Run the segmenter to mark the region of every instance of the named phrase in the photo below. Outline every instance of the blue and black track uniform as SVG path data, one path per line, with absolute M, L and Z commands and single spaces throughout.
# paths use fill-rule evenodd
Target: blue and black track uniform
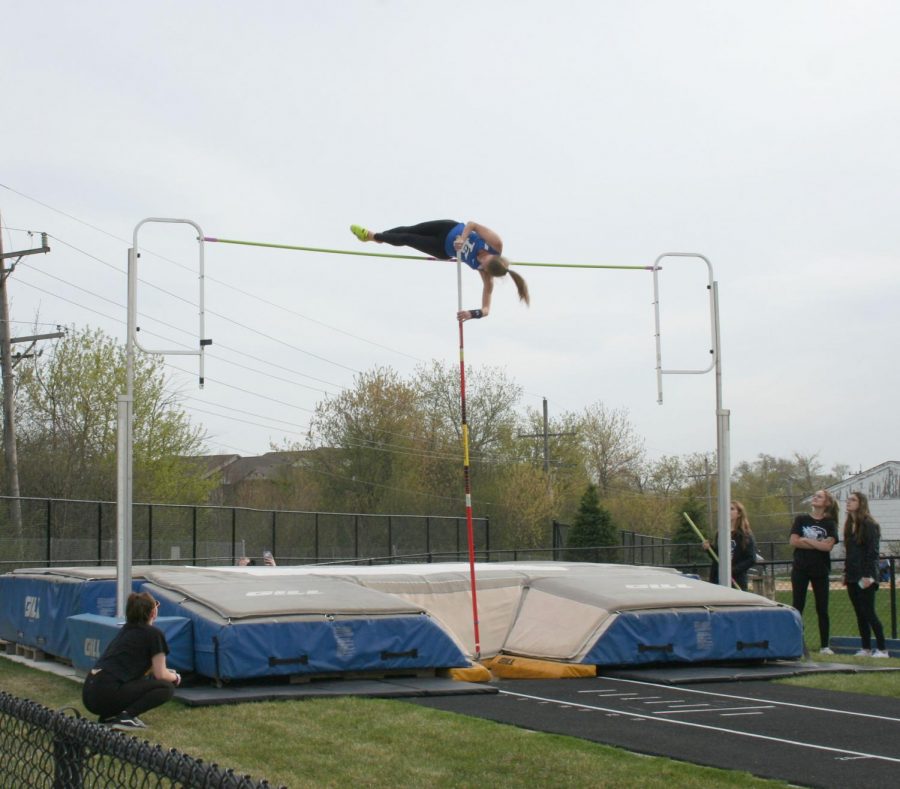
M 452 243 L 465 227 L 464 223 L 453 220 L 433 220 L 410 226 L 401 226 L 373 235 L 374 240 L 396 246 L 408 246 L 436 259 L 456 259 L 456 251 Z M 490 246 L 483 238 L 473 231 L 469 236 L 461 250 L 463 262 L 472 269 L 478 269 L 479 265 L 477 256 L 484 249 L 492 255 L 500 255 L 499 251 Z

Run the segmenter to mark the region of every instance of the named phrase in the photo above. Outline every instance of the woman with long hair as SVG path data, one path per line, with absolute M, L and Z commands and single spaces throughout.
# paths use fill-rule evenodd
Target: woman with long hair
M 820 638 L 820 654 L 827 655 L 834 654 L 829 646 L 830 624 L 828 607 L 829 597 L 830 553 L 838 541 L 838 505 L 832 494 L 825 490 L 819 490 L 812 496 L 810 513 L 798 515 L 794 520 L 790 534 L 790 543 L 794 550 L 791 576 L 793 607 L 802 614 L 805 606 L 807 590 L 810 584 L 813 588 Z
M 732 578 L 742 591 L 748 591 L 748 571 L 756 564 L 756 544 L 744 505 L 740 501 L 732 500 L 730 510 L 730 541 Z M 710 583 L 719 583 L 719 564 L 711 551 L 711 545 L 709 541 L 704 541 L 703 546 L 706 551 L 710 552 L 711 563 L 710 568 Z M 713 543 L 712 551 L 718 556 L 717 539 Z
M 850 600 L 855 612 L 861 639 L 861 648 L 855 655 L 862 657 L 887 658 L 884 630 L 875 610 L 875 594 L 878 589 L 880 536 L 880 526 L 871 515 L 867 498 L 862 492 L 850 492 L 846 504 L 846 517 L 843 534 L 845 553 L 845 569 L 844 580 Z M 871 651 L 871 633 L 875 633 L 876 649 Z
M 494 279 L 508 275 L 514 282 L 520 300 L 528 305 L 530 301 L 528 287 L 523 277 L 510 269 L 510 262 L 502 256 L 503 242 L 496 232 L 476 222 L 461 223 L 454 220 L 433 220 L 410 226 L 399 226 L 383 232 L 374 232 L 359 225 L 351 225 L 350 230 L 361 242 L 372 241 L 398 246 L 408 246 L 436 259 L 455 259 L 458 251 L 461 255 L 462 262 L 480 274 L 482 279 L 482 304 L 480 309 L 462 310 L 457 313 L 457 319 L 461 321 L 486 317 L 490 310 Z
M 180 674 L 166 667 L 166 656 L 169 651 L 164 634 L 153 624 L 157 617 L 159 603 L 147 592 L 129 594 L 126 606 L 126 622 L 107 647 L 85 680 L 82 698 L 85 707 L 91 712 L 100 716 L 99 722 L 119 730 L 133 730 L 147 728 L 139 715 L 164 703 L 173 697 L 174 689 L 181 681 Z

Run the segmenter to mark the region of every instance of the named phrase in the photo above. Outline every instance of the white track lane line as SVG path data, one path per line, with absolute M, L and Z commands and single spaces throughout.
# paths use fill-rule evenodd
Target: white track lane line
M 641 720 L 650 720 L 662 723 L 728 734 L 776 743 L 783 745 L 793 745 L 797 747 L 900 764 L 900 758 L 890 757 L 828 746 L 812 744 L 807 742 L 788 740 L 783 738 L 739 731 L 731 729 L 669 718 L 661 718 L 657 716 L 612 709 L 586 704 L 568 702 L 568 706 L 579 706 L 596 711 L 615 714 Z M 530 700 L 545 703 L 562 704 L 560 700 L 541 697 L 503 690 L 498 690 L 499 694 L 515 697 L 521 700 Z
M 812 710 L 868 718 L 876 720 L 900 723 L 900 718 L 873 714 L 850 711 L 834 708 L 815 707 L 804 704 L 794 703 L 775 700 L 741 696 L 693 689 L 680 686 L 676 692 L 681 693 L 689 693 L 757 703 L 764 703 L 788 707 L 795 707 L 806 710 Z M 649 688 L 664 689 L 672 689 L 668 686 L 651 683 L 644 683 L 633 680 L 604 677 L 600 678 L 609 681 L 643 685 Z
M 654 712 L 654 715 L 666 715 L 696 713 L 710 713 L 730 712 L 746 710 L 763 709 L 774 709 L 774 705 L 756 705 L 754 706 L 730 707 L 706 707 L 703 709 L 693 709 L 681 708 L 663 711 Z

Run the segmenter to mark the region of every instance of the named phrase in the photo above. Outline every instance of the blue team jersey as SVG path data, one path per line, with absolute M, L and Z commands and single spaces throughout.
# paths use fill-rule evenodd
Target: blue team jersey
M 487 250 L 492 256 L 501 254 L 492 247 L 473 230 L 469 235 L 461 251 L 462 262 L 474 270 L 479 269 L 478 254 L 483 250 Z M 459 236 L 465 227 L 464 223 L 457 223 L 450 231 L 445 240 L 445 253 L 449 259 L 456 259 L 456 252 L 453 245 L 454 240 Z

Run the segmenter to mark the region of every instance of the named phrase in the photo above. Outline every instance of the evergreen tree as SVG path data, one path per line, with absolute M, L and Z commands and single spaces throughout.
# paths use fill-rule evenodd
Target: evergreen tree
M 671 560 L 675 564 L 692 565 L 692 569 L 696 569 L 696 565 L 707 562 L 708 558 L 701 546 L 701 540 L 683 515 L 686 513 L 703 534 L 708 534 L 708 528 L 705 508 L 701 501 L 691 491 L 677 509 L 672 535 L 673 546 Z
M 571 561 L 614 561 L 616 556 L 613 552 L 598 550 L 605 547 L 618 545 L 617 534 L 610 514 L 600 503 L 597 486 L 591 483 L 582 495 L 578 511 L 568 535 L 567 544 L 567 558 Z

